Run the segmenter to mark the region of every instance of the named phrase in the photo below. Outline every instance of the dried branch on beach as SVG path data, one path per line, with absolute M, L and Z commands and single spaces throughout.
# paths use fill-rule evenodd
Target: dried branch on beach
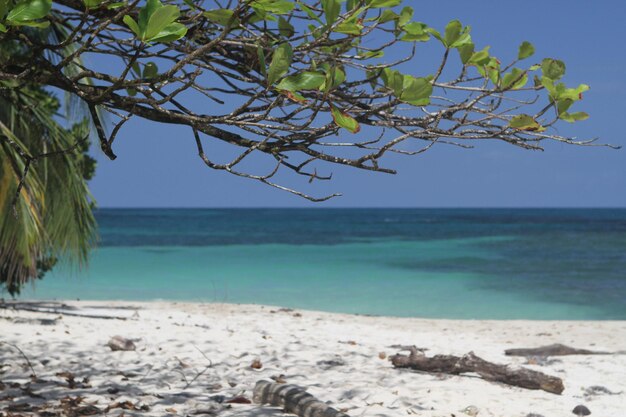
M 327 405 L 326 403 L 319 400 L 302 388 L 291 384 L 279 384 L 261 380 L 256 383 L 253 395 L 253 402 L 260 404 L 268 404 L 275 406 L 283 407 L 285 412 L 295 414 L 301 417 L 348 417 L 348 415 L 337 410 Z
M 488 362 L 471 352 L 461 357 L 450 355 L 436 355 L 432 357 L 428 357 L 419 352 L 415 348 L 411 348 L 409 355 L 397 354 L 389 358 L 395 368 L 407 368 L 430 373 L 441 373 L 455 375 L 460 375 L 466 373 L 475 373 L 481 376 L 485 381 L 498 382 L 527 389 L 542 390 L 556 394 L 561 394 L 565 388 L 560 378 L 524 368 L 518 369 L 512 369 L 505 365 Z
M 538 357 L 556 356 L 577 355 L 605 355 L 612 354 L 609 352 L 597 351 L 593 351 L 585 349 L 580 349 L 574 348 L 561 344 L 553 344 L 535 348 L 523 348 L 509 349 L 505 350 L 505 355 L 509 356 Z

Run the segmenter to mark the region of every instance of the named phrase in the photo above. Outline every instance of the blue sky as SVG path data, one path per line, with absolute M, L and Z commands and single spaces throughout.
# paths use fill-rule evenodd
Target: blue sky
M 340 191 L 343 196 L 324 203 L 312 203 L 253 181 L 208 169 L 197 156 L 194 141 L 189 131 L 149 122 L 134 122 L 127 125 L 116 139 L 115 148 L 118 159 L 110 162 L 100 153 L 96 154 L 100 164 L 90 187 L 100 207 L 484 207 L 626 207 L 626 149 L 585 148 L 556 144 L 547 145 L 545 152 L 526 151 L 500 143 L 478 144 L 475 149 L 467 150 L 454 147 L 438 146 L 421 155 L 388 158 L 388 165 L 398 169 L 397 176 L 333 167 L 333 181 L 312 184 L 286 179 L 287 185 L 299 185 L 303 191 L 319 195 Z M 445 1 L 439 2 L 405 1 L 416 9 L 415 19 L 442 29 L 449 20 L 456 18 L 471 26 L 474 40 L 478 47 L 491 44 L 491 54 L 512 57 L 521 41 L 528 40 L 536 46 L 535 58 L 552 57 L 564 60 L 567 65 L 566 83 L 574 85 L 585 83 L 592 86 L 577 110 L 585 110 L 591 115 L 589 120 L 572 125 L 562 123 L 558 133 L 583 138 L 600 137 L 602 142 L 626 146 L 624 128 L 626 89 L 626 26 L 623 22 L 626 8 L 622 2 L 546 1 L 507 2 L 497 1 Z M 219 146 L 207 145 L 217 158 L 222 154 Z

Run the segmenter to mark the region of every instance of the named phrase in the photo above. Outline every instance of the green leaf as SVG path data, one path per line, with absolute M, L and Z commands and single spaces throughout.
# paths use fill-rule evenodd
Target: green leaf
M 426 30 L 426 32 L 433 36 L 440 41 L 445 44 L 444 41 L 444 40 L 440 33 L 435 29 L 434 28 L 428 27 Z
M 398 27 L 402 28 L 403 27 L 408 23 L 409 23 L 413 16 L 414 12 L 413 8 L 409 6 L 403 8 L 400 14 L 400 16 L 398 20 Z
M 2 24 L 0 22 L 0 32 L 4 33 L 7 32 L 7 28 Z
M 123 22 L 132 30 L 135 35 L 139 38 L 141 37 L 141 31 L 136 21 L 129 15 L 125 15 L 123 18 Z
M 327 25 L 333 25 L 336 21 L 340 13 L 341 9 L 341 4 L 339 0 L 321 0 L 323 10 L 324 10 Z
M 344 22 L 339 24 L 335 27 L 334 32 L 353 35 L 360 35 L 362 31 L 363 27 L 362 25 L 355 23 Z
M 7 15 L 6 19 L 9 23 L 19 25 L 38 19 L 45 17 L 51 9 L 51 0 L 20 0 L 15 6 Z
M 429 40 L 430 36 L 427 25 L 423 23 L 417 22 L 413 22 L 407 24 L 403 26 L 403 30 L 407 33 L 401 37 L 401 41 L 416 41 L 423 42 Z
M 399 97 L 402 101 L 418 106 L 426 105 L 430 103 L 430 97 L 433 91 L 433 87 L 430 81 L 431 77 L 423 78 L 417 78 L 407 75 L 405 75 L 403 80 L 401 93 Z
M 267 77 L 267 72 L 265 54 L 262 48 L 263 47 L 258 46 L 257 49 L 257 56 L 259 61 L 259 65 L 261 73 L 264 77 Z
M 6 14 L 6 13 L 11 2 L 10 0 L 0 0 L 0 20 L 2 20 Z M 6 27 L 5 30 L 6 32 Z
M 368 6 L 372 8 L 379 8 L 394 7 L 400 5 L 402 2 L 402 0 L 369 0 L 367 3 Z
M 126 6 L 127 3 L 123 1 L 119 2 L 115 2 L 115 3 L 108 4 L 106 8 L 110 10 L 112 10 L 117 9 L 121 7 Z
M 332 68 L 327 64 L 322 65 L 322 66 L 326 73 L 326 79 L 324 83 L 319 89 L 323 91 L 328 91 L 333 88 L 336 87 L 344 82 L 346 78 L 345 72 L 340 68 L 334 67 Z
M 387 9 L 382 12 L 379 18 L 371 18 L 367 20 L 375 20 L 379 23 L 381 24 L 399 19 L 399 17 L 393 10 Z
M 156 77 L 158 74 L 158 69 L 157 65 L 153 62 L 148 62 L 144 67 L 143 74 L 143 78 L 146 79 L 150 79 Z
M 589 116 L 587 113 L 583 112 L 569 113 L 565 112 L 559 115 L 560 120 L 561 119 L 568 122 L 573 123 L 573 122 L 585 120 L 589 118 Z
M 134 62 L 131 66 L 131 70 L 134 75 L 138 78 L 141 78 L 141 70 L 139 64 L 140 63 Z
M 282 17 L 279 17 L 278 22 L 278 28 L 281 35 L 282 36 L 286 38 L 290 38 L 294 35 L 295 31 L 294 27 L 288 21 Z
M 381 72 L 381 78 L 384 82 L 385 86 L 393 90 L 395 95 L 399 98 L 402 94 L 404 83 L 404 76 L 399 71 L 386 68 Z
M 474 53 L 474 50 L 475 46 L 473 43 L 469 43 L 458 48 L 460 58 L 463 64 L 467 64 L 472 57 Z
M 549 58 L 545 58 L 542 62 L 541 66 L 543 75 L 548 78 L 552 80 L 557 80 L 561 78 L 564 74 L 566 68 L 564 62 L 559 60 Z
M 258 9 L 254 9 L 255 11 L 251 16 L 247 18 L 247 22 L 248 24 L 252 24 L 260 22 L 273 22 L 277 21 L 276 17 L 271 14 L 268 12 Z
M 295 7 L 294 3 L 289 1 L 283 0 L 255 0 L 250 3 L 250 6 L 254 8 L 265 12 L 277 14 L 286 14 L 292 11 Z
M 444 34 L 444 42 L 445 46 L 450 47 L 459 39 L 461 35 L 462 25 L 459 20 L 451 20 L 446 26 Z
M 480 51 L 476 52 L 474 52 L 468 62 L 469 64 L 474 65 L 480 66 L 487 65 L 490 61 L 489 50 L 490 46 L 486 47 Z
M 127 88 L 126 90 L 128 95 L 131 97 L 133 97 L 137 95 L 137 90 L 133 88 Z
M 384 52 L 383 50 L 379 50 L 377 51 L 369 51 L 363 54 L 362 56 L 366 58 L 380 58 L 384 56 Z
M 372 89 L 376 88 L 377 82 L 380 75 L 381 71 L 377 69 L 370 69 L 366 70 L 366 78 L 369 79 L 369 83 L 372 88 Z
M 509 126 L 516 129 L 526 131 L 535 131 L 540 132 L 546 129 L 538 123 L 532 116 L 526 114 L 522 114 L 513 117 L 510 121 Z
M 180 11 L 177 6 L 171 5 L 166 5 L 156 9 L 149 18 L 145 33 L 145 38 L 148 40 L 154 40 L 166 27 L 175 22 L 180 15 Z
M 300 9 L 306 13 L 308 17 L 316 21 L 321 24 L 323 24 L 322 20 L 313 12 L 310 8 L 300 1 L 296 1 Z
M 292 61 L 293 52 L 291 46 L 287 43 L 282 43 L 275 49 L 270 66 L 268 73 L 268 84 L 271 85 L 273 84 L 288 71 Z
M 471 27 L 467 26 L 461 30 L 459 34 L 454 41 L 450 44 L 450 48 L 459 48 L 467 45 L 472 43 L 472 41 L 470 33 L 470 28 Z
M 234 12 L 233 10 L 229 9 L 221 8 L 223 9 L 217 9 L 204 12 L 203 15 L 210 21 L 218 24 L 222 26 L 227 26 L 232 18 L 234 23 L 237 19 L 233 19 Z
M 83 2 L 87 8 L 94 8 L 99 6 L 104 0 L 83 0 Z
M 307 90 L 317 89 L 324 84 L 326 78 L 325 75 L 317 72 L 304 72 L 302 73 L 284 78 L 276 87 L 277 89 L 290 91 Z
M 155 11 L 162 6 L 161 2 L 158 0 L 147 0 L 146 5 L 142 8 L 140 10 L 137 23 L 140 29 L 141 35 L 137 36 L 141 38 L 145 33 L 147 28 L 148 22 L 150 18 Z
M 303 103 L 307 102 L 306 98 L 300 94 L 299 93 L 287 90 L 280 90 L 281 93 L 285 95 L 291 100 L 295 102 Z
M 337 126 L 344 128 L 352 133 L 356 133 L 360 131 L 360 126 L 356 120 L 346 113 L 341 111 L 334 106 L 331 105 L 331 113 L 334 121 Z
M 556 104 L 557 104 L 557 114 L 560 115 L 566 112 L 571 106 L 574 102 L 574 100 L 568 99 L 564 99 L 562 100 L 558 100 Z
M 37 21 L 27 21 L 19 23 L 14 23 L 14 25 L 19 26 L 24 26 L 38 28 L 46 28 L 50 26 L 50 22 L 48 21 L 41 21 L 43 22 Z
M 534 46 L 530 43 L 526 41 L 524 41 L 519 47 L 518 55 L 518 59 L 521 60 L 529 57 L 533 55 L 535 51 L 535 50 Z
M 552 98 L 556 100 L 558 99 L 558 93 L 553 81 L 549 78 L 544 76 L 542 76 L 539 84 L 543 86 L 549 93 Z
M 172 23 L 166 27 L 153 38 L 148 39 L 148 41 L 153 42 L 160 42 L 165 43 L 175 41 L 185 36 L 188 30 L 187 27 L 179 23 Z
M 578 100 L 582 99 L 582 93 L 588 91 L 590 87 L 588 85 L 584 84 L 579 85 L 577 88 L 564 88 L 566 87 L 561 88 L 562 83 L 557 86 L 558 96 L 559 99 L 570 99 L 574 101 L 578 101 Z
M 502 79 L 502 89 L 517 89 L 522 88 L 526 84 L 528 80 L 528 76 L 526 72 L 522 70 L 517 68 L 513 68 L 510 72 L 505 74 Z

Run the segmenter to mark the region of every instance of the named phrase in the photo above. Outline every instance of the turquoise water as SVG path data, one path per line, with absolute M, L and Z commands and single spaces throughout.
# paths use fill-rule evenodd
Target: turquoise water
M 23 293 L 24 298 L 153 300 L 158 299 L 187 301 L 253 303 L 329 311 L 381 315 L 446 318 L 539 319 L 626 319 L 626 210 L 360 210 L 346 209 L 282 210 L 276 209 L 232 210 L 102 210 L 98 212 L 101 246 L 94 252 L 88 268 L 78 272 L 60 268 Z

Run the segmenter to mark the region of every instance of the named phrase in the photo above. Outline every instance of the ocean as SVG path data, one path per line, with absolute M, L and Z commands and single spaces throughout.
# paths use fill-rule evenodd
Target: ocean
M 24 299 L 161 300 L 266 304 L 286 307 L 372 315 L 461 319 L 526 319 L 593 320 L 626 319 L 626 209 L 313 209 L 98 209 L 100 241 L 87 266 L 79 270 L 61 266 L 21 293 Z

